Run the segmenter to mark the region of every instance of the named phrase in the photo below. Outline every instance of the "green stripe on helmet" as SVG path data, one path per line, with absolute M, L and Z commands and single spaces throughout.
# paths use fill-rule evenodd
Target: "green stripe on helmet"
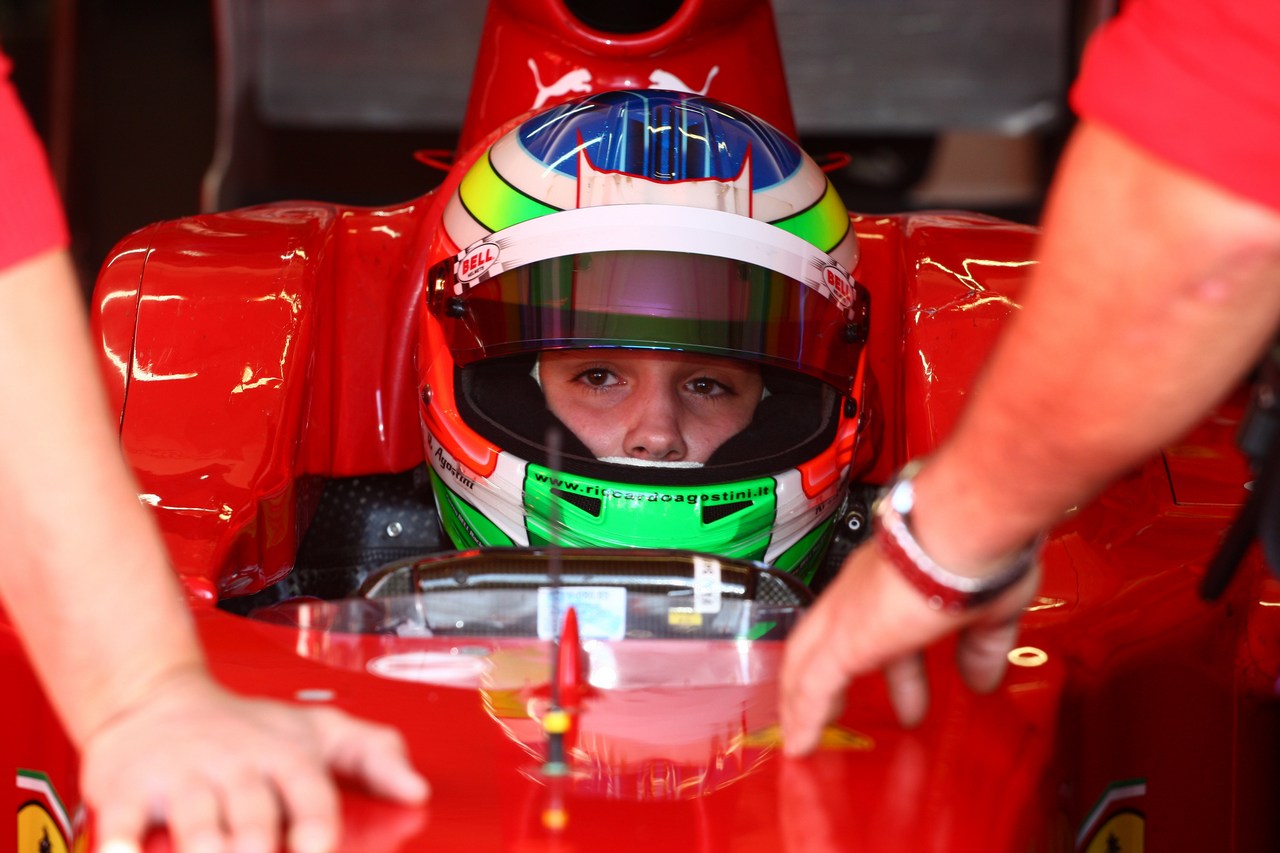
M 776 511 L 776 481 L 770 477 L 706 486 L 677 487 L 621 484 L 568 474 L 529 463 L 523 486 L 530 546 L 556 544 L 571 547 L 644 548 L 676 548 L 742 559 L 762 559 L 769 542 Z
M 433 468 L 431 472 L 431 485 L 441 523 L 447 535 L 457 548 L 467 548 L 487 546 L 515 546 L 515 542 L 482 514 L 446 486 Z
M 490 158 L 490 153 L 486 152 L 467 172 L 459 187 L 459 197 L 465 207 L 480 224 L 492 231 L 497 231 L 515 224 L 555 212 L 557 209 L 536 200 L 511 185 L 495 170 Z
M 823 251 L 830 253 L 838 246 L 851 226 L 848 213 L 834 187 L 828 179 L 825 193 L 817 202 L 804 210 L 783 219 L 770 223 L 805 240 Z
M 829 524 L 822 524 L 812 529 L 797 542 L 781 554 L 773 563 L 774 568 L 794 575 L 807 585 L 811 583 L 816 572 L 826 554 L 828 543 L 835 529 Z

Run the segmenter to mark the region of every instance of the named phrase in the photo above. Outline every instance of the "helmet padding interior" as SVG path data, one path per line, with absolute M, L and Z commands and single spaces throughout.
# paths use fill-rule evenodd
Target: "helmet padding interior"
M 769 392 L 758 405 L 750 425 L 720 446 L 702 468 L 642 467 L 601 462 L 593 457 L 583 443 L 548 409 L 543 392 L 531 375 L 536 353 L 489 360 L 454 370 L 459 412 L 466 423 L 485 439 L 529 462 L 596 479 L 648 485 L 690 486 L 767 476 L 794 467 L 816 456 L 835 439 L 841 400 L 835 390 L 817 379 L 776 367 L 762 367 L 762 377 Z M 560 463 L 553 467 L 548 456 L 548 438 L 554 430 L 560 432 Z

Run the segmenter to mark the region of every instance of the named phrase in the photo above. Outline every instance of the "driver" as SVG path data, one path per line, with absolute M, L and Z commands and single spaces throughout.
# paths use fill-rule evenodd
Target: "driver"
M 782 133 L 747 113 L 695 94 L 645 90 L 605 92 L 559 106 L 527 120 L 486 147 L 446 200 L 441 232 L 431 250 L 419 359 L 422 411 L 435 496 L 446 531 L 458 548 L 511 545 L 680 548 L 769 563 L 808 579 L 817 568 L 845 499 L 860 428 L 868 297 L 849 275 L 858 257 L 848 213 L 819 167 Z
M 549 411 L 599 460 L 618 464 L 695 467 L 704 465 L 718 447 L 749 425 L 764 391 L 759 366 L 743 360 L 662 350 L 617 349 L 551 350 L 539 356 L 537 372 Z

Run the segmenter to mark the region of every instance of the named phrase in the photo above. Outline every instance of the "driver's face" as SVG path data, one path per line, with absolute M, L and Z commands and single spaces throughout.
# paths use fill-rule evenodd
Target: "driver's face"
M 733 359 L 662 351 L 598 349 L 545 352 L 541 357 L 539 373 L 549 409 L 599 458 L 622 457 L 663 462 L 705 462 L 722 443 L 749 425 L 763 391 L 759 368 Z

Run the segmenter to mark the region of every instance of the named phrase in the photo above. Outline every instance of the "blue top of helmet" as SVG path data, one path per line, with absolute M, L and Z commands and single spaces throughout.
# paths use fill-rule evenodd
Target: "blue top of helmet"
M 654 181 L 671 182 L 704 179 L 729 180 L 738 176 L 750 155 L 753 192 L 782 183 L 800 168 L 803 154 L 797 144 L 777 130 L 748 113 L 709 98 L 686 93 L 661 90 L 630 90 L 605 92 L 556 107 L 524 123 L 517 131 L 519 142 L 530 155 L 563 175 L 578 177 L 578 152 L 584 148 L 595 169 L 633 174 Z

